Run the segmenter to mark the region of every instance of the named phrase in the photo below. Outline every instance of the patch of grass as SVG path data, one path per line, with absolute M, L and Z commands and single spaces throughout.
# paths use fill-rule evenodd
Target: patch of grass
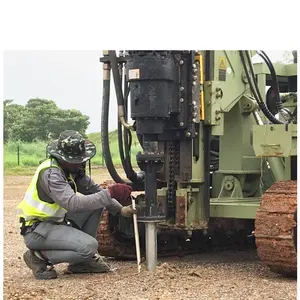
M 39 142 L 31 143 L 9 142 L 4 145 L 4 157 L 3 161 L 4 165 L 4 175 L 29 175 L 33 174 L 41 159 L 46 158 L 46 147 L 49 142 L 43 141 L 37 141 Z M 101 139 L 101 133 L 89 133 L 88 138 L 96 145 L 97 151 L 95 156 L 92 160 L 92 166 L 96 167 L 99 166 L 105 166 L 104 158 L 102 154 Z M 116 130 L 109 133 L 110 149 L 113 162 L 116 167 L 117 168 L 121 166 L 121 160 L 119 155 L 118 138 L 117 130 Z M 136 158 L 137 152 L 142 150 L 135 133 L 132 133 L 131 158 L 132 167 L 137 167 Z M 19 166 L 18 163 L 18 147 L 19 149 Z
M 18 176 L 22 175 L 23 176 L 31 176 L 35 173 L 36 169 L 36 167 L 31 167 L 17 166 L 13 166 L 15 167 L 5 168 L 4 169 L 4 176 L 10 175 L 14 175 Z

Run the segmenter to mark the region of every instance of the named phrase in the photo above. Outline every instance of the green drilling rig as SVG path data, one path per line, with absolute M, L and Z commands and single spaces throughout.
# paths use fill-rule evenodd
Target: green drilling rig
M 297 52 L 293 50 L 294 62 L 289 64 L 273 63 L 264 51 L 204 51 L 147 51 L 129 50 L 125 51 L 104 51 L 100 60 L 103 65 L 103 94 L 101 128 L 102 148 L 107 168 L 113 181 L 131 185 L 137 202 L 141 208 L 138 214 L 139 229 L 142 253 L 145 257 L 148 271 L 156 268 L 157 256 L 177 254 L 194 253 L 208 246 L 224 245 L 230 241 L 242 245 L 252 237 L 255 242 L 259 258 L 275 272 L 289 276 L 295 276 L 297 272 L 297 74 Z M 120 258 L 135 258 L 134 234 L 132 221 L 109 215 L 106 211 L 98 231 L 99 251 L 102 255 Z M 118 106 L 118 134 L 120 158 L 127 178 L 120 178 L 112 161 L 109 145 L 108 127 L 111 78 L 113 79 Z M 139 170 L 133 168 L 130 157 L 130 150 L 133 133 L 137 136 L 142 150 L 135 155 Z M 251 58 L 258 54 L 264 62 L 253 64 Z

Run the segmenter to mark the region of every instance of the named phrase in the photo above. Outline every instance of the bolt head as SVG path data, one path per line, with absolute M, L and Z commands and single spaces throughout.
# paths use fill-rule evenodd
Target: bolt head
M 183 103 L 184 101 L 184 99 L 182 98 L 180 98 L 180 103 Z
M 180 88 L 180 91 L 183 91 L 184 89 L 184 87 L 182 85 Z
M 193 81 L 192 84 L 194 87 L 196 85 L 196 81 Z
M 182 60 L 180 60 L 180 65 L 183 65 L 184 63 L 184 61 Z
M 188 130 L 185 135 L 187 136 L 185 137 L 190 137 L 191 135 L 191 134 Z
M 193 64 L 192 66 L 195 70 L 197 66 L 196 65 L 196 64 Z
M 184 123 L 182 122 L 180 122 L 180 126 L 183 127 L 184 125 Z

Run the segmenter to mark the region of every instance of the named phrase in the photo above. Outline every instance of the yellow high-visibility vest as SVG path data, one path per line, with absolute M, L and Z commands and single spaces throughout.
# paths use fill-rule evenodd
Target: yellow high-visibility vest
M 53 160 L 47 159 L 39 165 L 35 173 L 27 190 L 23 200 L 18 204 L 17 208 L 19 212 L 19 218 L 25 218 L 25 226 L 30 226 L 38 221 L 43 221 L 50 220 L 56 222 L 62 222 L 65 216 L 66 210 L 56 203 L 49 203 L 44 201 L 39 198 L 37 187 L 37 183 L 40 172 L 45 169 L 52 167 L 60 168 L 55 160 Z M 74 182 L 75 188 L 76 193 L 77 189 L 75 182 L 70 175 L 70 179 Z

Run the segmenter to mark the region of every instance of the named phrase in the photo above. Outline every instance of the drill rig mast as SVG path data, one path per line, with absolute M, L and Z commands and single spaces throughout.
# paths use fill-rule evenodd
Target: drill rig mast
M 233 232 L 243 232 L 245 236 L 255 230 L 256 242 L 260 257 L 275 271 L 286 274 L 295 274 L 296 245 L 294 240 L 296 224 L 296 146 L 297 64 L 273 66 L 264 51 L 258 52 L 266 63 L 253 66 L 251 62 L 251 51 L 126 51 L 117 56 L 115 51 L 105 51 L 102 59 L 104 72 L 102 118 L 102 147 L 107 167 L 114 181 L 131 184 L 136 191 L 145 191 L 136 199 L 141 207 L 138 217 L 143 235 L 148 271 L 156 267 L 157 253 L 172 246 L 181 237 L 194 245 L 214 236 L 221 230 L 227 235 Z M 124 169 L 129 181 L 122 179 L 117 173 L 110 156 L 107 124 L 108 118 L 110 75 L 112 69 L 118 105 L 120 155 Z M 109 224 L 111 232 L 117 228 L 119 233 L 112 246 L 100 241 L 99 251 L 104 255 L 111 254 L 114 247 L 117 256 L 123 257 L 130 246 L 130 225 L 118 220 Z M 142 149 L 136 156 L 139 172 L 133 170 L 130 159 L 130 141 L 131 131 L 135 131 Z M 287 240 L 291 242 L 280 246 L 290 258 L 270 259 L 271 244 Z M 272 228 L 275 214 L 284 228 L 275 234 Z M 126 123 L 129 106 L 134 124 Z M 276 200 L 277 194 L 283 199 L 287 198 L 288 207 Z M 284 192 L 285 185 L 290 187 L 291 194 Z M 273 207 L 269 207 L 267 197 L 272 198 Z M 272 86 L 265 97 L 265 87 Z M 274 182 L 280 182 L 280 187 Z

